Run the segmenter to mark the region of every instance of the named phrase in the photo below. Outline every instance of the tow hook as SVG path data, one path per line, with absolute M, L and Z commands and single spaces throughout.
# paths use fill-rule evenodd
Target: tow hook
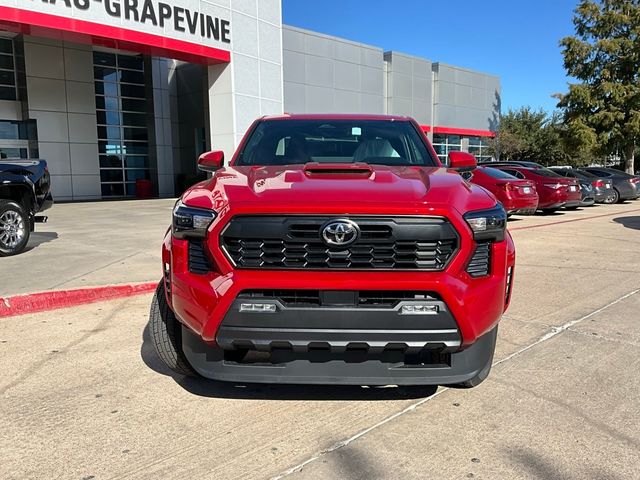
M 46 216 L 35 216 L 34 218 L 34 222 L 37 223 L 47 223 L 48 219 L 48 217 Z

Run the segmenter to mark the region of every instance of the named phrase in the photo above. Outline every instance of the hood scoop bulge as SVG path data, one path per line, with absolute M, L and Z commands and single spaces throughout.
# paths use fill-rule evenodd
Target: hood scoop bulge
M 310 162 L 305 165 L 303 170 L 308 177 L 353 178 L 368 178 L 373 174 L 374 170 L 370 165 L 363 163 L 324 163 Z

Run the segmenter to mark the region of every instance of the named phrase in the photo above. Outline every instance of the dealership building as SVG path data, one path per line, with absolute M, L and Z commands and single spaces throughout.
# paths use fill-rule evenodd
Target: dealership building
M 56 200 L 91 200 L 141 196 L 141 180 L 150 180 L 153 195 L 171 197 L 196 180 L 195 158 L 208 149 L 221 149 L 229 159 L 252 120 L 262 115 L 289 113 L 384 113 L 413 116 L 429 136 L 442 159 L 452 150 L 466 150 L 481 158 L 488 158 L 487 142 L 497 128 L 500 110 L 500 81 L 495 76 L 281 24 L 281 0 L 0 0 L 0 155 L 4 158 L 41 158 L 48 161 Z

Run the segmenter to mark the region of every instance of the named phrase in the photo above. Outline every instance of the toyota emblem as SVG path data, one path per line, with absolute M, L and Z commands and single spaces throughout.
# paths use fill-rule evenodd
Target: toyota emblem
M 330 246 L 334 246 L 345 247 L 355 242 L 360 237 L 360 229 L 355 222 L 348 220 L 335 220 L 326 224 L 323 228 L 321 234 L 325 243 Z

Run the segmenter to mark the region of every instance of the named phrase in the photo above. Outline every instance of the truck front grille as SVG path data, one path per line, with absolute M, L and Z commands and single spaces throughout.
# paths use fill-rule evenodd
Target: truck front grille
M 221 244 L 227 256 L 236 269 L 297 269 L 388 270 L 419 270 L 436 271 L 443 270 L 458 248 L 458 236 L 450 223 L 442 218 L 406 217 L 348 217 L 349 221 L 356 223 L 360 231 L 358 240 L 344 247 L 326 244 L 322 237 L 323 227 L 337 218 L 329 217 L 284 217 L 266 216 L 260 217 L 240 216 L 232 219 L 221 235 Z

